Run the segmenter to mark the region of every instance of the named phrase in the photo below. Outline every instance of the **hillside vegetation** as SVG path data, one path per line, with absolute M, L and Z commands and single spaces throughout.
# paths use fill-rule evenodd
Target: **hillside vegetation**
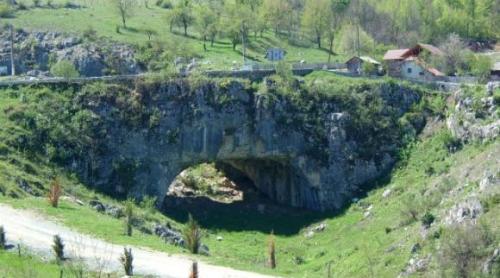
M 0 22 L 13 24 L 17 28 L 32 30 L 59 31 L 82 34 L 92 39 L 103 37 L 136 45 L 148 67 L 155 70 L 163 70 L 178 57 L 203 59 L 201 66 L 205 68 L 227 68 L 243 65 L 243 51 L 249 62 L 265 62 L 266 50 L 272 46 L 286 49 L 286 60 L 293 62 L 344 62 L 354 54 L 368 54 L 380 58 L 387 49 L 395 47 L 409 47 L 420 41 L 438 45 L 445 43 L 450 34 L 456 34 L 470 46 L 482 48 L 493 45 L 499 37 L 499 2 L 492 0 L 469 1 L 421 0 L 416 1 L 402 0 L 341 0 L 337 1 L 321 0 L 223 0 L 200 1 L 172 0 L 157 1 L 149 0 L 63 0 L 43 1 L 17 0 L 18 5 L 9 7 L 10 0 L 2 0 L 4 13 Z
M 487 142 L 472 141 L 463 143 L 452 136 L 444 123 L 445 117 L 454 112 L 455 99 L 423 90 L 425 96 L 419 105 L 427 118 L 427 126 L 417 138 L 414 133 L 401 148 L 397 167 L 386 179 L 367 185 L 367 192 L 343 210 L 333 213 L 316 213 L 269 206 L 270 214 L 252 210 L 235 210 L 230 205 L 193 211 L 204 232 L 202 242 L 210 248 L 210 256 L 198 256 L 199 259 L 236 268 L 289 277 L 327 277 L 329 271 L 333 277 L 393 277 L 404 271 L 425 277 L 476 277 L 482 271 L 483 265 L 498 247 L 500 231 L 497 219 L 500 212 L 498 186 L 499 170 L 496 158 L 500 156 L 498 139 Z M 165 211 L 161 214 L 148 202 L 137 201 L 134 207 L 137 217 L 132 237 L 126 236 L 123 230 L 123 219 L 97 212 L 88 202 L 95 200 L 119 207 L 124 207 L 124 202 L 94 191 L 89 186 L 82 183 L 47 152 L 20 148 L 20 143 L 28 146 L 34 142 L 31 134 L 36 127 L 35 122 L 45 117 L 44 112 L 34 109 L 35 102 L 57 103 L 73 92 L 69 87 L 67 92 L 53 92 L 50 88 L 23 87 L 16 89 L 1 89 L 0 95 L 0 202 L 19 208 L 34 209 L 79 231 L 97 236 L 113 243 L 147 247 L 172 253 L 185 253 L 185 249 L 165 243 L 161 238 L 147 233 L 155 223 L 168 224 L 180 230 L 187 219 L 187 211 Z M 332 82 L 338 89 L 368 87 L 372 81 L 354 81 L 344 78 L 330 78 L 317 74 L 307 77 L 307 82 Z M 466 216 L 464 222 L 449 219 L 456 207 L 472 197 L 479 200 L 481 210 Z M 59 209 L 51 207 L 46 200 L 47 191 L 55 176 L 59 177 L 65 193 Z M 74 135 L 65 128 L 59 129 L 47 124 L 42 142 L 46 142 L 47 150 L 64 143 L 52 140 Z M 271 230 L 275 231 L 277 268 L 272 270 L 267 267 L 266 245 Z M 484 179 L 493 177 L 493 192 L 483 191 Z M 493 260 L 491 274 L 483 275 L 494 277 L 500 272 L 498 261 Z M 484 90 L 478 89 L 473 95 L 478 104 L 485 95 Z M 466 257 L 456 257 L 456 248 L 463 248 Z M 49 277 L 40 269 L 33 269 L 42 277 Z M 495 102 L 500 91 L 495 91 Z M 465 225 L 471 221 L 477 225 Z M 26 119 L 22 114 L 32 115 Z M 0 263 L 0 269 L 7 267 Z

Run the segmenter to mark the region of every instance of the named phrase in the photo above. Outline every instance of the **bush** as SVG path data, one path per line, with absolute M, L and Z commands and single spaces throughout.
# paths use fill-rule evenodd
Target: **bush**
M 483 82 L 487 81 L 490 76 L 492 64 L 492 62 L 490 58 L 484 55 L 474 55 L 472 60 L 471 63 L 471 70 L 473 75 L 479 78 L 480 81 Z
M 5 3 L 0 3 L 0 18 L 6 18 L 12 16 L 12 11 L 13 13 L 11 6 Z
M 97 33 L 95 29 L 91 26 L 88 26 L 83 32 L 83 37 L 86 39 L 90 41 L 95 41 L 97 38 Z
M 193 254 L 198 254 L 201 244 L 201 230 L 198 224 L 193 218 L 191 214 L 189 214 L 189 218 L 188 222 L 184 228 L 183 231 L 183 235 L 185 242 L 186 248 Z
M 478 277 L 484 261 L 491 253 L 496 246 L 493 234 L 489 227 L 483 224 L 468 224 L 464 225 L 459 225 L 449 228 L 442 239 L 439 260 L 440 267 L 445 277 Z
M 126 275 L 129 276 L 133 276 L 133 257 L 132 250 L 133 249 L 129 248 L 130 249 L 124 248 L 124 252 L 120 258 L 120 261 L 124 269 Z
M 435 216 L 429 212 L 427 212 L 422 216 L 421 221 L 424 226 L 424 227 L 428 228 L 434 222 L 435 218 Z
M 157 197 L 155 197 L 145 196 L 139 205 L 143 208 L 147 210 L 151 213 L 154 213 L 156 210 L 156 205 Z
M 70 62 L 65 60 L 61 60 L 53 65 L 50 70 L 51 74 L 56 77 L 62 77 L 67 79 L 70 78 L 74 78 L 79 77 L 79 73 L 75 67 L 73 63 Z
M 40 6 L 41 0 L 33 0 L 33 6 L 38 7 Z
M 53 239 L 53 244 L 52 248 L 54 252 L 56 259 L 57 262 L 60 263 L 64 260 L 64 245 L 62 240 L 60 236 L 59 235 L 55 235 Z
M 363 62 L 362 65 L 362 73 L 365 75 L 370 76 L 368 75 L 373 75 L 377 73 L 377 69 L 375 65 L 371 63 L 365 62 Z
M 51 206 L 55 208 L 57 208 L 59 203 L 59 200 L 62 194 L 62 187 L 58 179 L 56 178 L 54 178 L 51 184 L 51 188 L 50 188 L 48 196 L 48 200 Z

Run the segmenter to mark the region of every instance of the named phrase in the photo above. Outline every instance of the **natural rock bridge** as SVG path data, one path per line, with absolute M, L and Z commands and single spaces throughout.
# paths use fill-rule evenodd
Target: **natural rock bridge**
M 272 81 L 267 83 L 267 92 L 259 92 L 238 82 L 227 82 L 219 84 L 208 82 L 194 88 L 184 81 L 165 84 L 137 85 L 133 91 L 127 87 L 108 88 L 108 93 L 98 92 L 88 88 L 78 94 L 74 101 L 83 109 L 92 111 L 94 124 L 101 133 L 92 135 L 94 142 L 85 154 L 72 162 L 72 167 L 79 172 L 85 181 L 105 191 L 138 195 L 149 194 L 163 197 L 174 178 L 185 168 L 203 162 L 216 162 L 246 175 L 260 191 L 281 204 L 317 210 L 335 209 L 344 205 L 362 185 L 379 177 L 393 166 L 394 154 L 403 134 L 397 128 L 397 120 L 420 98 L 416 92 L 395 84 L 379 84 L 360 92 L 352 92 L 352 96 L 359 100 L 379 102 L 376 115 L 366 114 L 365 118 L 379 115 L 381 119 L 372 119 L 374 123 L 385 121 L 388 128 L 373 128 L 357 123 L 364 117 L 348 101 L 334 97 L 316 97 L 303 91 L 297 95 L 297 99 L 273 91 Z M 358 110 L 368 104 L 358 104 Z

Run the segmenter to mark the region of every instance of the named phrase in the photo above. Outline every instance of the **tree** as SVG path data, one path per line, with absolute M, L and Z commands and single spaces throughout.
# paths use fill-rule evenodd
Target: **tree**
M 212 45 L 216 35 L 217 34 L 218 24 L 217 14 L 211 8 L 208 4 L 201 4 L 195 7 L 195 26 L 203 41 L 203 47 L 206 52 L 207 50 L 206 43 L 208 38 L 210 38 Z
M 121 18 L 122 24 L 124 28 L 127 28 L 126 24 L 126 20 L 132 16 L 135 5 L 135 0 L 113 0 L 113 4 L 117 13 L 118 13 Z
M 133 258 L 132 249 L 130 248 L 128 249 L 124 247 L 124 251 L 120 258 L 120 261 L 124 269 L 126 275 L 129 276 L 133 276 Z
M 51 67 L 50 71 L 52 75 L 58 77 L 62 77 L 66 79 L 71 78 L 75 78 L 79 76 L 79 73 L 75 67 L 74 64 L 66 60 L 61 60 L 55 64 Z
M 192 14 L 192 7 L 189 0 L 184 0 L 178 4 L 169 12 L 168 18 L 170 25 L 170 31 L 173 32 L 173 26 L 182 27 L 184 31 L 184 36 L 188 35 L 187 31 L 188 27 L 192 25 L 194 21 L 194 18 Z
M 191 214 L 189 214 L 189 218 L 188 221 L 183 230 L 183 235 L 186 246 L 189 251 L 193 254 L 198 254 L 201 244 L 201 230 L 198 224 L 193 218 Z
M 261 11 L 263 19 L 274 29 L 275 35 L 278 35 L 279 31 L 285 28 L 289 29 L 291 27 L 289 23 L 292 17 L 293 10 L 290 1 L 286 0 L 264 0 L 261 6 Z
M 59 200 L 62 194 L 62 187 L 58 179 L 59 178 L 54 178 L 52 182 L 51 181 L 51 185 L 48 196 L 48 200 L 51 206 L 55 208 L 57 208 L 59 203 Z
M 321 48 L 321 42 L 323 35 L 329 27 L 329 18 L 332 18 L 332 9 L 331 4 L 329 0 L 310 0 L 306 2 L 306 3 L 302 19 L 302 23 L 304 27 L 308 30 L 312 32 L 318 47 Z
M 134 215 L 134 205 L 133 201 L 129 199 L 129 200 L 126 201 L 125 206 L 125 234 L 128 236 L 132 236 L 132 227 Z
M 333 45 L 335 37 L 339 30 L 341 26 L 342 20 L 343 15 L 348 6 L 348 2 L 345 0 L 336 0 L 332 3 L 326 19 L 327 21 L 326 34 L 329 44 L 329 50 L 328 63 L 332 62 L 331 61 L 331 56 L 333 53 Z
M 54 252 L 56 259 L 57 262 L 60 263 L 64 260 L 64 245 L 62 240 L 60 236 L 59 235 L 55 235 L 53 238 L 53 243 L 52 248 Z
M 224 20 L 222 25 L 225 26 L 224 30 L 225 36 L 229 38 L 232 42 L 233 50 L 235 50 L 238 43 L 243 43 L 248 40 L 248 35 L 250 31 L 250 24 L 252 20 L 252 14 L 250 10 L 247 6 L 239 6 L 235 4 L 226 4 L 225 9 L 225 14 L 223 18 Z M 245 48 L 242 50 L 245 51 Z

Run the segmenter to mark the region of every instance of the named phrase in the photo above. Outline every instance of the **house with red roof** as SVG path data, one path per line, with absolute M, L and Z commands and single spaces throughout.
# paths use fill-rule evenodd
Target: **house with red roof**
M 439 55 L 439 56 L 444 55 L 444 52 L 435 46 L 428 44 L 419 43 L 412 48 L 388 50 L 385 54 L 383 59 L 387 67 L 387 72 L 389 76 L 410 79 L 431 81 L 432 80 L 437 80 L 445 76 L 443 73 L 429 65 L 425 61 L 422 57 L 426 56 Z

